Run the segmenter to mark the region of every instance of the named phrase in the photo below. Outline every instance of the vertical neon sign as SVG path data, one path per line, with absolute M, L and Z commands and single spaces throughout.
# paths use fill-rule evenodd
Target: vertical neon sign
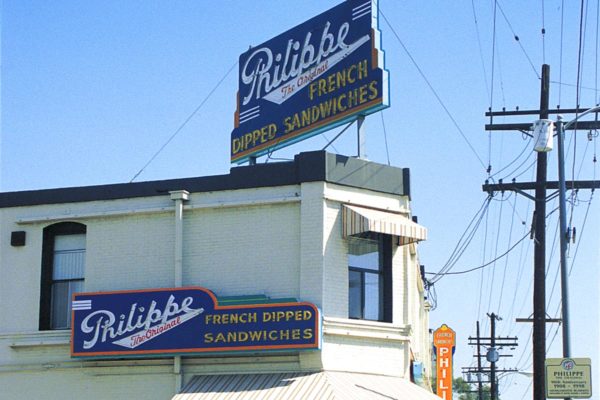
M 453 356 L 456 340 L 456 333 L 445 324 L 444 324 L 433 333 L 433 343 L 436 353 L 436 368 L 437 374 L 436 381 L 437 395 L 441 398 L 447 400 L 452 400 Z

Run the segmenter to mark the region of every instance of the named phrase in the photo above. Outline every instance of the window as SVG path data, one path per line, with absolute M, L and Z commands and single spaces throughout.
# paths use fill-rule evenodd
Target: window
M 86 226 L 78 223 L 67 222 L 52 225 L 44 229 L 42 263 L 40 307 L 40 330 L 59 329 L 70 329 L 71 317 L 71 304 L 72 294 L 83 291 L 85 267 L 86 237 Z
M 391 255 L 392 241 L 390 235 L 378 234 L 370 234 L 369 236 L 363 237 L 352 236 L 348 238 L 349 289 L 349 318 L 392 322 L 392 302 Z

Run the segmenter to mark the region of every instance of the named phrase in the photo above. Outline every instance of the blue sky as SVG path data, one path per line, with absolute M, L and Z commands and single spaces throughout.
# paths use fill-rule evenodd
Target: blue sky
M 248 46 L 258 44 L 338 4 L 339 0 L 184 1 L 57 1 L 5 0 L 2 5 L 2 32 L 0 190 L 7 191 L 129 182 L 224 78 L 222 82 L 190 121 L 139 175 L 136 181 L 229 173 L 229 147 L 237 87 L 237 67 L 227 74 Z M 485 168 L 490 163 L 494 179 L 529 181 L 535 178 L 531 141 L 517 132 L 485 133 L 487 107 L 533 109 L 539 106 L 541 64 L 551 65 L 550 106 L 575 107 L 578 64 L 581 70 L 581 106 L 597 104 L 597 3 L 585 3 L 584 43 L 579 53 L 580 2 L 555 0 L 521 2 L 512 0 L 492 1 L 406 1 L 380 0 L 380 8 L 390 24 L 380 17 L 380 27 L 391 83 L 391 108 L 366 118 L 367 154 L 374 161 L 402 167 L 411 168 L 412 205 L 420 223 L 429 228 L 429 240 L 419 246 L 421 262 L 433 273 L 442 267 L 486 197 L 480 187 L 488 177 Z M 530 370 L 530 325 L 514 323 L 514 318 L 530 316 L 533 244 L 527 240 L 485 270 L 443 278 L 435 284 L 438 305 L 431 315 L 432 329 L 446 323 L 457 332 L 459 344 L 456 352 L 455 375 L 474 361 L 467 342 L 479 318 L 485 333 L 490 328 L 485 314 L 492 311 L 504 318 L 497 324 L 500 335 L 518 336 L 520 345 L 502 365 Z M 598 356 L 600 233 L 598 199 L 588 209 L 589 191 L 581 191 L 569 211 L 579 234 L 568 256 L 573 268 L 570 280 L 573 356 L 591 357 L 597 370 Z M 499 194 L 492 200 L 480 227 L 453 271 L 479 266 L 501 254 L 525 234 L 531 223 L 533 204 L 520 195 Z M 578 132 L 576 141 L 568 134 L 567 177 L 590 180 L 598 177 L 592 159 L 599 139 L 587 141 L 587 132 Z M 548 313 L 556 318 L 559 288 L 553 284 L 558 268 L 557 215 L 548 217 Z M 273 158 L 292 158 L 297 152 L 321 149 L 339 130 L 331 131 L 274 153 Z M 508 376 L 501 379 L 501 394 L 510 399 L 528 398 L 528 377 Z M 356 153 L 353 127 L 327 150 L 348 155 Z M 549 357 L 559 357 L 561 336 L 548 326 Z M 549 153 L 549 179 L 556 179 L 556 152 Z M 495 122 L 516 122 L 515 118 L 498 118 Z M 548 211 L 557 207 L 557 202 L 549 202 Z

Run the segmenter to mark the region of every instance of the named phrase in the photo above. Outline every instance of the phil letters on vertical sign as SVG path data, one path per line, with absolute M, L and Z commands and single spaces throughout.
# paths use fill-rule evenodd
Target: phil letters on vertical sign
M 380 47 L 380 33 L 377 26 L 377 0 L 348 0 L 335 7 L 242 54 L 239 61 L 239 87 L 234 128 L 231 135 L 231 162 L 242 163 L 250 158 L 266 154 L 349 121 L 360 115 L 367 115 L 389 106 L 388 94 L 389 90 L 388 73 L 384 66 L 384 55 Z
M 436 380 L 437 394 L 440 398 L 447 400 L 453 399 L 452 398 L 453 355 L 456 341 L 456 333 L 445 324 L 444 324 L 433 333 L 433 342 L 436 353 L 437 360 L 436 365 L 437 376 Z

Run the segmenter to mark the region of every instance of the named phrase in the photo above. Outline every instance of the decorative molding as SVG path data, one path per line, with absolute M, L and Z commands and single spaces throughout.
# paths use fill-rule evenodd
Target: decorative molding
M 10 347 L 16 350 L 32 347 L 49 346 L 68 346 L 70 343 L 70 330 L 55 330 L 53 331 L 42 331 L 18 333 L 0 334 L 0 341 L 8 341 Z
M 145 208 L 135 209 L 111 210 L 96 212 L 67 213 L 63 214 L 43 216 L 21 217 L 17 218 L 16 223 L 21 225 L 52 222 L 68 220 L 75 220 L 101 218 L 135 215 L 142 215 L 164 213 L 171 213 L 175 211 L 175 206 L 164 206 L 166 207 Z M 301 202 L 301 197 L 297 196 L 285 196 L 281 197 L 251 200 L 231 201 L 223 201 L 201 204 L 190 204 L 184 206 L 184 210 L 192 210 L 196 209 L 242 207 L 267 205 L 285 203 Z
M 337 318 L 323 317 L 323 334 L 326 335 L 367 338 L 373 339 L 399 341 L 406 342 L 410 342 L 410 336 L 412 329 L 410 325 L 397 325 L 380 322 Z

